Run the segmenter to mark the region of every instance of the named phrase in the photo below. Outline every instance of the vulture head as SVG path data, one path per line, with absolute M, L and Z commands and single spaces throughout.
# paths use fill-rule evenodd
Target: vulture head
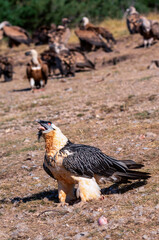
M 60 139 L 61 139 L 65 138 L 62 136 L 64 136 L 59 128 L 54 125 L 51 121 L 37 120 L 36 119 L 37 124 L 38 122 L 40 126 L 39 125 L 38 131 L 39 129 L 38 136 L 38 140 L 40 140 L 41 136 L 43 136 L 45 140 L 45 136 L 48 134 L 52 136 L 53 138 L 57 138 L 57 142 L 59 138 Z
M 72 21 L 69 20 L 71 19 L 66 18 L 62 18 L 62 23 L 64 26 Z
M 0 23 L 0 29 L 1 31 L 4 27 L 5 26 L 11 26 L 11 24 L 7 21 L 2 21 L 4 22 Z
M 136 9 L 134 6 L 130 6 L 126 11 L 127 16 L 128 15 L 131 15 L 139 12 L 136 11 Z
M 87 17 L 83 17 L 81 21 L 79 22 L 84 26 L 85 26 L 89 23 L 89 19 Z
M 39 65 L 38 56 L 38 54 L 36 50 L 34 49 L 31 50 L 26 52 L 25 53 L 26 56 L 31 56 L 32 58 L 33 63 L 37 65 Z

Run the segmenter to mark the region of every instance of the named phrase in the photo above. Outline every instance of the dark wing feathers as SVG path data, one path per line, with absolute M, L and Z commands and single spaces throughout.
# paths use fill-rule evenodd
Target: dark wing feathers
M 121 180 L 126 181 L 129 179 L 135 179 L 133 180 L 142 179 L 147 179 L 150 177 L 150 173 L 128 170 L 131 169 L 138 169 L 143 167 L 143 165 L 142 164 L 138 164 L 132 160 L 128 160 L 120 161 L 108 156 L 101 151 L 100 149 L 90 146 L 79 144 L 73 144 L 69 141 L 68 143 L 65 147 L 60 150 L 60 153 L 64 153 L 65 155 L 68 151 L 69 152 L 68 156 L 63 158 L 63 164 L 66 169 L 76 175 L 86 177 L 92 177 L 95 175 L 103 176 L 105 177 L 109 177 L 113 175 L 117 177 L 117 179 Z
M 98 46 L 104 46 L 104 42 L 103 41 L 96 32 L 84 30 L 77 29 L 76 28 L 75 33 L 80 40 L 88 42 L 93 45 Z
M 14 40 L 20 43 L 30 44 L 31 43 L 31 39 L 30 39 L 29 35 L 26 30 L 17 26 L 5 26 L 3 29 L 5 35 L 13 40 Z
M 97 148 L 85 145 L 72 144 L 72 145 L 67 147 L 67 146 L 62 149 L 61 148 L 61 152 L 65 152 L 65 150 L 69 151 L 71 154 L 64 158 L 63 163 L 64 167 L 69 171 L 73 173 L 78 175 L 92 177 L 96 174 L 103 176 L 107 176 L 107 177 L 111 176 L 114 172 L 119 171 L 125 172 L 127 170 L 127 166 L 122 162 L 116 160 L 108 156 L 101 152 L 101 150 Z

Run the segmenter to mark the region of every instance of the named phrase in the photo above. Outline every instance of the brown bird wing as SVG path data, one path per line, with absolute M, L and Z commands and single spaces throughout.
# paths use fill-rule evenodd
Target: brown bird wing
M 138 22 L 140 18 L 140 15 L 137 13 L 133 13 L 135 14 L 132 14 L 128 16 L 126 21 L 128 29 L 130 33 L 130 34 L 134 34 L 139 32 L 138 29 L 137 24 L 138 26 Z
M 95 31 L 90 31 L 77 29 L 76 28 L 75 33 L 80 40 L 85 41 L 93 45 L 98 46 L 103 46 L 104 41 L 103 43 L 103 41 Z
M 50 42 L 54 42 L 59 43 L 67 44 L 70 37 L 71 33 L 69 28 L 64 28 L 62 29 L 58 29 L 55 31 L 49 33 L 48 35 L 50 38 Z
M 23 29 L 17 26 L 5 26 L 3 29 L 5 35 L 15 41 L 16 41 L 20 43 L 24 43 L 28 45 L 31 41 L 30 37 L 29 39 L 29 34 Z
M 0 30 L 0 40 L 2 40 L 3 36 L 3 30 Z
M 44 81 L 45 81 L 45 84 L 47 84 L 48 76 L 48 68 L 47 64 L 43 63 L 41 66 L 43 67 L 41 68 Z
M 28 80 L 31 78 L 31 64 L 29 63 L 27 64 L 26 73 Z
M 152 25 L 151 30 L 154 37 L 155 38 L 159 40 L 159 22 L 155 21 L 152 21 Z
M 69 28 L 68 29 L 67 27 L 61 36 L 61 43 L 67 44 L 70 38 L 71 34 L 71 32 Z
M 89 68 L 94 69 L 95 67 L 94 63 L 93 63 L 88 59 L 87 58 L 84 53 L 81 52 L 74 49 L 69 50 L 73 53 L 75 57 L 76 67 L 80 69 Z
M 97 32 L 98 33 L 104 38 L 108 41 L 110 40 L 114 42 L 115 44 L 116 42 L 116 41 L 113 36 L 112 33 L 109 32 L 106 28 L 102 27 L 95 27 L 95 29 Z

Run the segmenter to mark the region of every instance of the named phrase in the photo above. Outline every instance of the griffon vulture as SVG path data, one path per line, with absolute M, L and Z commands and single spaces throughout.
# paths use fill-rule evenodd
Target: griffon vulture
M 140 33 L 139 32 L 139 30 L 137 26 L 135 25 L 136 21 L 138 21 L 140 18 L 140 14 L 136 11 L 135 7 L 131 6 L 131 7 L 127 9 L 125 15 L 126 13 L 127 18 L 126 16 L 126 23 L 130 34 Z
M 80 25 L 79 29 L 76 29 L 75 32 L 80 41 L 80 43 L 82 50 L 91 51 L 93 46 L 95 46 L 95 48 L 99 48 L 101 47 L 107 52 L 108 52 L 112 51 L 110 47 L 108 47 L 107 43 L 111 42 L 116 43 L 116 41 L 111 33 L 105 28 L 101 27 L 97 27 L 92 24 L 89 23 L 89 19 L 87 17 L 83 17 L 80 23 Z
M 31 42 L 31 40 L 27 31 L 24 29 L 18 26 L 12 26 L 9 22 L 5 21 L 0 24 L 0 28 L 1 34 L 0 34 L 2 37 L 2 33 L 3 31 L 3 35 L 9 38 L 8 45 L 10 47 L 18 46 L 22 43 L 23 43 L 29 46 Z
M 62 205 L 76 198 L 80 198 L 82 202 L 83 202 L 95 199 L 99 199 L 101 193 L 100 188 L 98 184 L 102 181 L 111 181 L 117 183 L 126 183 L 132 180 L 136 180 L 147 179 L 150 177 L 150 174 L 145 172 L 139 171 L 135 171 L 145 166 L 143 164 L 139 164 L 131 160 L 117 160 L 109 156 L 104 153 L 99 149 L 95 147 L 81 144 L 74 144 L 63 134 L 59 128 L 49 121 L 37 120 L 40 125 L 38 134 L 39 138 L 43 136 L 45 143 L 45 154 L 43 166 L 44 169 L 48 175 L 57 180 L 58 184 L 58 194 L 59 200 Z M 75 184 L 77 184 L 76 197 L 74 190 Z
M 35 44 L 36 45 L 48 44 L 49 40 L 48 32 L 49 34 L 50 30 L 52 32 L 56 31 L 56 25 L 52 23 L 50 26 L 48 26 L 44 25 L 40 27 L 33 33 L 32 37 L 33 41 Z
M 4 81 L 7 82 L 12 80 L 13 74 L 13 63 L 11 58 L 9 57 L 0 56 L 0 79 L 3 74 L 4 78 Z
M 137 27 L 139 33 L 143 36 L 144 42 L 144 47 L 149 47 L 153 42 L 153 40 L 159 40 L 159 22 L 158 22 L 154 20 L 150 20 L 145 17 L 140 17 L 140 19 L 139 20 L 135 22 L 135 26 Z
M 51 31 L 51 29 L 48 33 L 49 41 L 49 45 L 56 43 L 60 44 L 64 44 L 66 46 L 68 42 L 71 35 L 71 32 L 68 26 L 68 23 L 70 23 L 70 20 L 67 18 L 63 18 L 62 21 L 62 25 L 59 25 L 56 29 L 55 31 Z
M 60 44 L 56 43 L 55 43 L 53 44 L 52 44 L 49 50 L 44 51 L 41 55 L 42 59 L 47 62 L 49 69 L 49 74 L 51 74 L 51 72 L 52 68 L 54 73 L 55 73 L 55 69 L 59 69 L 61 75 L 68 76 L 70 73 L 73 77 L 74 75 L 76 70 L 77 71 L 88 69 L 93 69 L 95 68 L 95 64 L 90 61 L 86 56 L 85 54 L 76 49 L 69 49 Z
M 43 87 L 47 84 L 48 74 L 48 68 L 47 64 L 43 63 L 41 59 L 39 57 L 38 59 L 38 54 L 36 50 L 33 49 L 33 50 L 28 51 L 24 54 L 27 56 L 31 55 L 30 56 L 32 57 L 30 63 L 28 63 L 26 71 L 28 79 L 30 83 L 32 90 L 36 89 L 35 88 L 39 89 L 40 88 L 45 88 Z

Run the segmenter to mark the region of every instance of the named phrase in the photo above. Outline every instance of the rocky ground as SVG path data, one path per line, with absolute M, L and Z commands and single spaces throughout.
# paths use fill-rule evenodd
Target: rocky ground
M 92 239 L 109 239 L 113 240 L 122 239 L 159 239 L 159 192 L 158 177 L 159 167 L 158 163 L 159 149 L 159 68 L 146 69 L 152 60 L 159 59 L 159 41 L 148 49 L 137 48 L 142 42 L 142 38 L 137 35 L 119 39 L 112 53 L 105 53 L 101 50 L 88 54 L 89 58 L 96 61 L 96 70 L 77 73 L 74 78 L 57 79 L 51 76 L 45 90 L 33 93 L 29 89 L 29 84 L 25 76 L 26 63 L 30 59 L 23 54 L 28 48 L 24 46 L 11 50 L 5 49 L 1 50 L 0 54 L 12 56 L 14 61 L 14 80 L 10 82 L 0 82 L 0 159 L 0 217 L 1 221 L 0 234 L 0 240 L 26 239 L 31 240 L 60 240 L 71 239 L 75 240 Z M 145 165 L 144 170 L 150 172 L 152 176 L 147 182 L 135 182 L 131 184 L 120 186 L 119 193 L 109 194 L 104 188 L 111 186 L 109 182 L 105 185 L 101 185 L 103 196 L 100 200 L 88 202 L 82 206 L 78 203 L 66 207 L 59 206 L 57 195 L 57 183 L 46 174 L 42 168 L 44 153 L 44 143 L 42 139 L 40 144 L 37 140 L 37 124 L 33 121 L 37 119 L 51 120 L 55 125 L 59 126 L 65 135 L 72 141 L 76 143 L 88 144 L 98 147 L 107 154 L 118 159 L 132 159 Z M 98 219 L 102 216 L 106 217 L 108 222 L 105 226 L 98 226 Z M 35 47 L 40 53 L 48 46 Z

